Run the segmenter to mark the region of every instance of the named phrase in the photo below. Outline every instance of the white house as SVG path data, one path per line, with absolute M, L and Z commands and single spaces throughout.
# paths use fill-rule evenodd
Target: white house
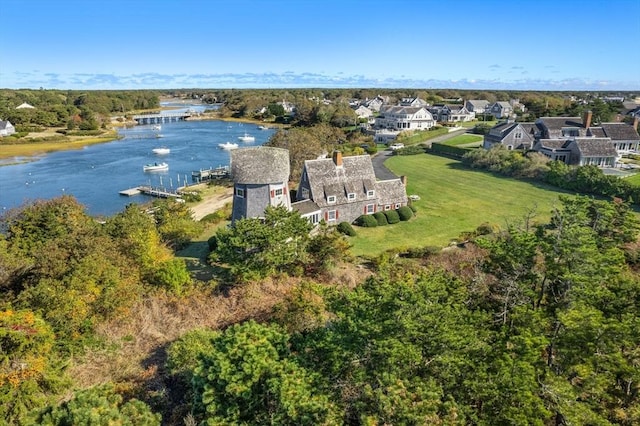
M 380 115 L 375 119 L 375 127 L 378 129 L 386 129 L 395 131 L 418 130 L 427 130 L 436 125 L 433 115 L 424 107 L 398 106 L 383 106 L 380 111 Z
M 16 131 L 14 126 L 8 121 L 6 121 L 0 120 L 0 136 L 8 136 L 15 133 Z

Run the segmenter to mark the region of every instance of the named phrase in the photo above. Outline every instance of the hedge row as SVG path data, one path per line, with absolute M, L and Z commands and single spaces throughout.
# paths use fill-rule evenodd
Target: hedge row
M 414 210 L 408 206 L 403 206 L 396 210 L 381 211 L 370 215 L 362 215 L 356 219 L 355 224 L 362 227 L 368 227 L 383 226 L 389 224 L 395 224 L 401 221 L 407 221 L 414 216 Z

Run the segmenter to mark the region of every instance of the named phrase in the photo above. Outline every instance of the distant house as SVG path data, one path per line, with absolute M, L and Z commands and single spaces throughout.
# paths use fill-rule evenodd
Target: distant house
M 429 105 L 427 102 L 417 97 L 412 97 L 414 98 L 402 98 L 399 103 L 399 106 L 424 107 L 425 107 Z
M 471 121 L 475 118 L 475 114 L 467 110 L 465 106 L 461 105 L 445 104 L 440 112 L 440 116 L 438 117 L 438 121 L 443 122 L 466 122 Z
M 534 146 L 535 150 L 554 160 L 561 161 L 571 165 L 583 166 L 588 165 L 594 165 L 605 168 L 614 167 L 618 158 L 618 154 L 609 138 L 577 137 L 570 139 L 543 139 L 537 142 Z
M 366 107 L 362 105 L 359 105 L 358 107 L 354 109 L 354 111 L 358 118 L 362 119 L 363 118 L 368 118 L 372 116 L 373 116 L 373 111 Z
M 231 175 L 234 185 L 234 190 L 232 212 L 232 222 L 244 218 L 263 217 L 267 206 L 285 205 L 289 210 L 291 207 L 288 184 L 290 171 L 288 150 L 279 148 L 261 147 L 239 149 L 231 151 L 231 159 L 230 163 Z
M 534 134 L 533 129 L 534 123 L 519 123 L 511 121 L 506 121 L 498 124 L 489 130 L 489 131 L 484 137 L 483 148 L 488 149 L 500 144 L 509 150 L 527 150 L 532 148 L 534 143 Z
M 375 119 L 375 127 L 378 129 L 387 129 L 396 131 L 415 130 L 427 130 L 436 125 L 433 115 L 424 107 L 412 106 L 383 106 L 380 111 L 380 115 Z
M 491 114 L 497 118 L 497 119 L 506 118 L 510 117 L 513 113 L 513 109 L 512 105 L 508 102 L 495 102 L 489 106 L 487 112 Z
M 369 155 L 343 157 L 341 152 L 335 151 L 331 158 L 327 158 L 305 161 L 301 179 L 296 195 L 296 201 L 292 206 L 300 211 L 303 216 L 310 217 L 312 223 L 323 219 L 330 225 L 345 221 L 351 223 L 361 215 L 399 208 L 407 204 L 408 200 L 406 193 L 405 183 L 401 178 L 381 181 L 377 181 Z
M 0 136 L 5 137 L 3 136 L 8 136 L 15 133 L 16 131 L 14 126 L 7 120 L 6 121 L 0 120 Z
M 34 109 L 35 107 L 25 102 L 16 107 L 16 109 Z
M 465 103 L 465 107 L 469 112 L 474 113 L 477 117 L 477 115 L 484 114 L 488 109 L 490 105 L 489 101 L 485 100 L 467 100 Z
M 614 167 L 621 156 L 637 150 L 640 145 L 640 136 L 636 130 L 637 122 L 632 125 L 624 123 L 602 123 L 597 126 L 592 126 L 592 111 L 587 111 L 583 117 L 543 117 L 536 121 L 537 130 L 535 143 L 533 149 L 551 158 L 575 165 L 596 165 L 600 167 Z
M 387 97 L 377 96 L 377 97 L 370 100 L 369 99 L 365 100 L 364 105 L 366 107 L 373 111 L 378 112 L 379 112 L 382 106 L 386 103 L 388 103 L 388 99 Z

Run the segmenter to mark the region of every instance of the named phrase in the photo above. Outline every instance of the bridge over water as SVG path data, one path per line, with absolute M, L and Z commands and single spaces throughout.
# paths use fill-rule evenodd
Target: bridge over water
M 179 113 L 165 112 L 163 113 L 134 115 L 132 118 L 139 124 L 143 125 L 146 124 L 159 124 L 167 122 L 178 121 L 183 121 L 194 114 L 191 112 L 181 112 Z

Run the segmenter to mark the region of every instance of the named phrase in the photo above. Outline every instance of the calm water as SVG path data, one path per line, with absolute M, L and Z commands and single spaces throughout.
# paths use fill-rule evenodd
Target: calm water
M 162 123 L 161 138 L 152 137 L 154 131 L 151 126 L 140 126 L 120 132 L 125 136 L 122 140 L 89 146 L 79 150 L 50 153 L 30 163 L 0 167 L 0 210 L 5 211 L 34 199 L 47 199 L 66 194 L 72 194 L 86 207 L 89 214 L 96 216 L 103 215 L 108 216 L 120 211 L 128 204 L 133 202 L 142 203 L 150 200 L 148 196 L 140 195 L 129 197 L 120 195 L 119 191 L 145 184 L 179 187 L 184 185 L 185 178 L 191 184 L 191 171 L 229 164 L 229 152 L 219 148 L 217 144 L 227 142 L 238 143 L 239 147 L 257 146 L 265 143 L 275 130 L 260 130 L 256 125 L 211 121 Z M 143 172 L 143 164 L 164 161 L 169 164 L 169 170 L 160 172 Z M 155 155 L 151 149 L 161 146 L 172 149 L 169 155 Z M 238 140 L 245 132 L 255 137 L 255 142 L 247 143 Z

